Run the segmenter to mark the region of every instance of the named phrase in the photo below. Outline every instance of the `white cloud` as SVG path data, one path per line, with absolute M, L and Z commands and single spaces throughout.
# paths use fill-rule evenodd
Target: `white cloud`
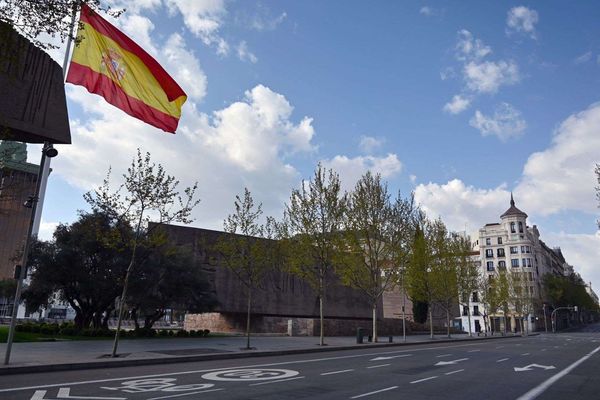
M 597 183 L 594 172 L 594 165 L 600 161 L 600 102 L 592 105 L 586 110 L 570 116 L 560 124 L 554 135 L 551 145 L 544 151 L 533 153 L 528 159 L 523 170 L 523 175 L 517 189 L 520 198 L 524 200 L 529 208 L 534 210 L 543 215 L 547 215 L 566 209 L 576 210 L 594 214 L 597 210 L 595 199 L 594 188 Z
M 493 116 L 486 116 L 478 110 L 469 122 L 471 126 L 479 130 L 482 136 L 486 136 L 493 135 L 497 136 L 500 140 L 505 141 L 512 137 L 517 137 L 523 134 L 527 126 L 525 120 L 523 120 L 520 112 L 507 103 L 501 103 L 496 109 Z
M 250 28 L 259 31 L 270 31 L 274 30 L 287 18 L 287 14 L 285 11 L 281 13 L 275 17 L 272 16 L 269 9 L 263 6 L 259 6 L 258 12 L 250 18 L 249 24 Z
M 409 177 L 410 182 L 414 185 L 415 184 L 417 180 L 417 176 L 413 174 L 412 173 Z
M 359 146 L 360 150 L 367 154 L 370 154 L 377 150 L 381 148 L 385 142 L 385 138 L 377 138 L 369 136 L 361 135 Z
M 419 184 L 414 191 L 416 201 L 431 218 L 441 217 L 450 229 L 454 231 L 464 231 L 466 224 L 468 233 L 474 233 L 487 222 L 496 222 L 497 216 L 507 208 L 509 194 L 504 184 L 494 189 L 480 189 L 467 185 L 459 179 L 454 179 L 444 184 L 431 183 L 425 184 Z
M 587 63 L 592 57 L 592 53 L 593 52 L 589 51 L 585 53 L 584 53 L 573 60 L 574 64 L 580 64 Z
M 166 70 L 173 74 L 174 78 L 184 90 L 190 99 L 198 101 L 202 99 L 206 95 L 207 87 L 207 78 L 198 61 L 193 52 L 187 48 L 182 36 L 177 33 L 170 36 L 163 47 L 160 55 L 160 59 L 164 60 L 164 66 Z
M 237 47 L 237 52 L 239 59 L 243 61 L 247 61 L 253 63 L 257 63 L 258 59 L 248 48 L 246 41 L 241 41 Z
M 492 62 L 488 61 L 482 62 L 476 62 L 472 61 L 467 63 L 464 67 L 463 71 L 467 88 L 475 92 L 482 93 L 496 93 L 500 86 L 513 84 L 519 81 L 519 69 L 515 62 L 502 60 L 497 62 Z
M 40 224 L 38 235 L 37 235 L 40 240 L 51 240 L 53 236 L 54 232 L 59 224 L 58 222 L 51 222 L 45 221 L 42 217 L 42 220 Z
M 536 36 L 535 24 L 539 21 L 539 17 L 537 11 L 528 8 L 524 6 L 519 6 L 509 9 L 507 16 L 507 28 L 506 30 L 507 34 L 516 33 L 521 33 L 529 36 L 535 40 Z
M 492 53 L 492 49 L 486 45 L 479 39 L 475 39 L 470 31 L 463 29 L 458 32 L 458 40 L 455 49 L 457 58 L 462 61 L 469 60 L 479 60 Z
M 165 0 L 170 13 L 173 14 L 177 11 L 181 14 L 187 28 L 196 36 L 202 40 L 205 45 L 216 47 L 218 55 L 227 55 L 229 51 L 229 43 L 219 35 L 219 31 L 223 23 L 223 19 L 227 12 L 224 0 L 197 0 L 193 1 L 183 0 Z
M 322 161 L 323 166 L 334 170 L 339 174 L 343 189 L 350 191 L 362 175 L 368 171 L 381 174 L 382 178 L 388 179 L 396 175 L 401 172 L 403 166 L 396 154 L 389 154 L 385 157 L 365 156 L 359 156 L 352 158 L 342 155 L 338 155 L 331 159 Z
M 451 114 L 458 114 L 465 110 L 469 107 L 471 102 L 469 98 L 461 95 L 454 95 L 452 100 L 444 105 L 443 110 Z
M 315 151 L 311 141 L 314 135 L 311 118 L 305 117 L 296 122 L 291 120 L 293 108 L 286 98 L 264 86 L 259 85 L 245 93 L 245 98 L 209 115 L 197 111 L 194 101 L 188 101 L 184 106 L 177 135 L 166 134 L 131 117 L 111 106 L 98 96 L 90 95 L 84 88 L 68 86 L 68 99 L 84 108 L 86 115 L 85 123 L 71 120 L 73 145 L 59 147 L 60 156 L 53 163 L 54 174 L 82 190 L 88 190 L 99 184 L 111 164 L 116 185 L 138 148 L 151 152 L 153 160 L 162 164 L 168 173 L 174 175 L 186 186 L 198 180 L 202 202 L 194 214 L 197 220 L 193 225 L 213 229 L 222 229 L 222 221 L 232 209 L 234 196 L 242 191 L 245 186 L 251 190 L 257 202 L 263 202 L 265 213 L 278 215 L 292 187 L 297 185 L 300 177 L 295 167 L 286 161 L 291 153 Z

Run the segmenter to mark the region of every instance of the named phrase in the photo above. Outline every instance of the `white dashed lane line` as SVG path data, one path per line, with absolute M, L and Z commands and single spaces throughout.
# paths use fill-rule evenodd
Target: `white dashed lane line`
M 411 383 L 409 384 L 413 384 L 427 381 L 438 378 L 438 376 L 433 376 L 431 377 L 425 378 L 409 382 Z
M 504 359 L 500 359 L 496 361 L 497 363 L 502 362 L 509 360 L 509 358 L 502 358 Z
M 351 399 L 355 399 L 368 396 L 379 393 L 391 390 L 397 389 L 399 387 L 397 386 L 393 386 L 391 387 L 390 387 L 382 389 L 375 391 L 362 394 L 355 396 L 349 398 Z
M 392 364 L 379 364 L 381 365 L 377 365 L 366 367 L 368 369 L 376 368 L 385 367 L 390 365 Z
M 324 376 L 338 374 L 350 372 L 354 371 L 354 369 L 348 369 L 346 370 L 332 371 L 330 372 L 322 373 L 319 375 Z
M 445 375 L 450 375 L 464 371 L 464 369 L 459 369 L 461 370 L 457 370 L 445 373 Z
M 436 356 L 437 358 L 448 357 L 448 356 L 452 356 L 452 354 L 444 354 Z
M 264 382 L 256 383 L 248 385 L 250 386 L 255 386 L 269 384 L 284 382 L 294 380 L 300 379 L 304 379 L 304 376 L 299 376 L 301 377 L 296 377 L 284 379 L 277 380 Z
M 521 354 L 523 356 L 527 356 L 531 354 L 529 353 L 525 353 Z
M 210 389 L 212 390 L 207 390 L 192 392 L 181 394 L 170 395 L 151 398 L 147 399 L 148 400 L 156 400 L 167 399 L 186 396 L 190 395 L 199 394 L 203 393 L 221 391 L 225 389 Z M 77 398 L 83 399 L 83 397 L 79 397 Z
M 479 349 L 475 349 L 473 350 L 469 350 L 468 353 L 478 352 L 482 351 Z

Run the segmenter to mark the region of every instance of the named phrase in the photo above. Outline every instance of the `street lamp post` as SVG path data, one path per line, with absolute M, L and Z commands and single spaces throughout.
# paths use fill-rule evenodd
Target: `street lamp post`
M 546 303 L 543 303 L 543 310 L 544 320 L 545 332 L 548 333 L 547 321 L 546 314 Z

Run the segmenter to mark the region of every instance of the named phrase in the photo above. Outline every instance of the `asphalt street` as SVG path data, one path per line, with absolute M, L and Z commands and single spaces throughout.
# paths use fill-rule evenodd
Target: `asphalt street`
M 381 349 L 369 349 L 272 357 L 77 371 L 0 376 L 0 399 L 56 399 L 113 400 L 206 399 L 384 399 L 516 399 L 520 400 L 545 399 L 600 399 L 600 327 L 596 326 L 579 333 L 544 334 L 532 337 L 482 341 L 474 343 L 452 343 L 421 345 Z

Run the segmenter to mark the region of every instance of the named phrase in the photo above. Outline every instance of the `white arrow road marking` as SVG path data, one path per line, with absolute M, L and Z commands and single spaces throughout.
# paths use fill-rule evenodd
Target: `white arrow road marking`
M 534 368 L 540 368 L 545 370 L 554 369 L 555 369 L 555 366 L 548 366 L 536 364 L 531 364 L 524 367 L 514 367 L 515 372 L 529 371 L 533 369 Z
M 93 400 L 126 400 L 126 398 L 118 397 L 101 397 L 79 396 L 70 396 L 70 388 L 59 388 L 58 393 L 56 397 L 58 399 L 70 399 Z M 31 398 L 31 400 L 51 400 L 45 397 L 47 391 L 43 390 L 37 390 Z
M 435 364 L 435 366 L 442 366 L 456 364 L 459 362 L 464 361 L 470 359 L 468 358 L 462 358 L 460 359 L 448 361 L 441 361 Z
M 370 360 L 371 361 L 376 361 L 387 360 L 397 358 L 408 357 L 413 355 L 411 354 L 404 354 L 400 355 L 392 356 L 387 356 L 377 357 Z

